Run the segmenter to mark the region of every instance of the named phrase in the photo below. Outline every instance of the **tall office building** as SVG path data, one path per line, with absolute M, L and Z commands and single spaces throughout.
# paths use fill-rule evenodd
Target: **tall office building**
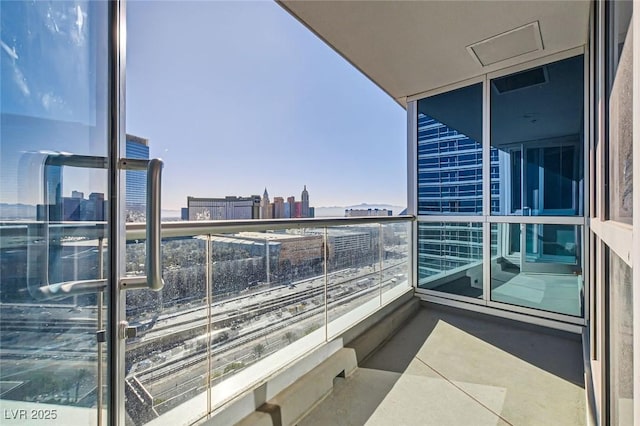
M 88 199 L 84 199 L 84 193 L 79 191 L 72 191 L 71 197 L 62 197 L 63 213 L 62 221 L 103 221 L 105 217 L 105 202 L 103 193 L 91 193 Z
M 284 198 L 282 197 L 274 197 L 273 208 L 273 218 L 285 218 L 285 213 Z
M 298 201 L 296 201 L 293 206 L 292 217 L 295 218 L 302 218 L 302 202 Z
M 132 171 L 130 170 L 126 172 L 126 209 L 128 214 L 133 212 L 144 213 L 146 206 L 146 171 Z M 128 134 L 126 136 L 126 157 L 134 159 L 149 159 L 149 140 L 144 138 Z
M 46 185 L 44 189 L 44 194 L 46 203 L 42 204 L 38 204 L 36 208 L 37 220 L 43 220 L 58 221 L 63 220 L 63 203 L 62 190 L 63 180 L 62 167 L 55 165 L 46 165 L 44 172 Z
M 301 196 L 301 217 L 309 217 L 309 194 L 306 188 L 305 184 Z
M 289 218 L 295 217 L 295 196 L 290 196 L 288 197 L 287 198 L 288 212 L 289 213 L 285 216 Z M 284 208 L 287 209 L 287 207 Z

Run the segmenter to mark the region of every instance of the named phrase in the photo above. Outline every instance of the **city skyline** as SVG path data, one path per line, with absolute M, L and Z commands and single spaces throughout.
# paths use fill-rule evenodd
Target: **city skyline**
M 309 205 L 309 193 L 305 184 L 301 193 L 300 201 L 296 201 L 295 194 L 286 198 L 279 196 L 274 196 L 272 202 L 266 186 L 262 196 L 254 194 L 248 196 L 228 195 L 221 197 L 199 197 L 187 196 L 186 208 L 182 206 L 180 214 L 181 220 L 212 220 L 257 219 L 306 218 L 312 218 L 315 214 L 315 207 Z

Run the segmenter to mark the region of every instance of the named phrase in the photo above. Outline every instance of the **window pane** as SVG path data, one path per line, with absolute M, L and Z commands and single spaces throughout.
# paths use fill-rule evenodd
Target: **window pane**
M 521 72 L 491 80 L 491 184 L 492 190 L 491 213 L 497 215 L 583 215 L 583 186 L 584 170 L 582 154 L 584 141 L 583 134 L 583 57 L 579 56 Z M 518 85 L 510 84 L 511 80 L 518 81 Z
M 107 231 L 109 192 L 107 170 L 94 168 L 83 161 L 88 158 L 102 159 L 109 154 L 109 59 L 115 57 L 109 47 L 110 23 L 108 2 L 79 1 L 69 2 L 0 2 L 0 185 L 0 404 L 3 414 L 1 424 L 106 424 L 109 390 L 107 355 L 112 348 L 96 338 L 98 332 L 108 328 L 109 291 L 97 289 L 108 277 L 108 258 L 112 250 Z M 82 290 L 69 282 L 79 282 Z
M 491 299 L 498 302 L 575 316 L 582 316 L 583 308 L 583 286 L 580 255 L 582 250 L 581 227 L 573 225 L 500 223 L 491 225 Z M 524 245 L 525 252 L 520 251 Z
M 482 214 L 482 83 L 474 85 L 420 100 L 418 102 L 418 215 L 438 214 Z
M 482 256 L 482 223 L 444 223 L 440 222 L 428 223 L 421 222 L 418 226 L 418 287 L 459 295 L 481 298 L 483 293 Z

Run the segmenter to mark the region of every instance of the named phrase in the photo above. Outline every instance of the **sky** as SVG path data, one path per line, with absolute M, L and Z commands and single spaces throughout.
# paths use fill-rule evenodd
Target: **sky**
M 220 2 L 128 1 L 127 8 L 126 128 L 128 133 L 150 139 L 150 156 L 164 159 L 162 206 L 164 210 L 186 207 L 186 196 L 211 197 L 261 195 L 266 187 L 272 200 L 276 196 L 300 198 L 303 186 L 307 186 L 312 206 L 346 206 L 360 203 L 406 205 L 406 112 L 396 102 L 274 2 Z

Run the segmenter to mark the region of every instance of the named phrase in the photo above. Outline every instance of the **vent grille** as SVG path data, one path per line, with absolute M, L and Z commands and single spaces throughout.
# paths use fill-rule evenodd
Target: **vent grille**
M 538 21 L 537 21 L 518 28 L 505 32 L 471 45 L 467 46 L 467 50 L 478 63 L 482 66 L 488 66 L 505 60 L 536 51 L 540 51 L 544 49 Z
M 492 83 L 494 88 L 498 94 L 502 94 L 529 87 L 536 85 L 542 84 L 547 82 L 547 74 L 544 66 L 533 69 L 492 80 Z

